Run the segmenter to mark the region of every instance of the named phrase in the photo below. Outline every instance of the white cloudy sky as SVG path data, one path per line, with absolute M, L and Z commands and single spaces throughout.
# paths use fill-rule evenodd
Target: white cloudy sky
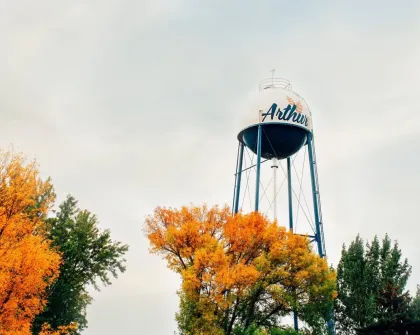
M 141 231 L 144 218 L 157 205 L 177 206 L 190 203 L 231 203 L 236 144 L 233 119 L 239 111 L 234 108 L 259 81 L 270 75 L 269 70 L 275 68 L 277 75 L 288 78 L 311 107 L 317 136 L 317 151 L 329 262 L 337 263 L 342 243 L 349 242 L 358 233 L 367 238 L 387 232 L 398 241 L 413 267 L 410 289 L 420 282 L 418 210 L 420 127 L 419 99 L 420 95 L 420 1 L 260 1 L 122 0 L 58 1 L 1 0 L 0 5 L 0 146 L 6 148 L 11 144 L 39 161 L 43 174 L 52 176 L 60 199 L 70 192 L 79 200 L 81 206 L 98 214 L 103 228 L 111 228 L 114 238 L 129 244 L 128 269 L 111 287 L 94 294 L 95 300 L 88 312 L 89 326 L 86 335 L 136 334 L 171 335 L 176 328 L 174 317 L 178 302 L 175 292 L 180 282 L 157 256 L 149 256 L 147 242 Z

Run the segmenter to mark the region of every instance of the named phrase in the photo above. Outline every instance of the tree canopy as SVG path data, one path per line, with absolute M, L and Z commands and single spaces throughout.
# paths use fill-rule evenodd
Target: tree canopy
M 35 162 L 26 163 L 23 156 L 0 152 L 0 335 L 23 335 L 31 333 L 31 325 L 35 315 L 42 311 L 47 301 L 47 287 L 53 283 L 58 275 L 61 262 L 60 254 L 51 247 L 51 243 L 44 234 L 44 219 L 54 200 L 54 196 L 49 181 L 41 181 Z
M 128 249 L 127 245 L 112 241 L 109 230 L 100 231 L 96 216 L 85 210 L 79 210 L 75 199 L 70 196 L 63 202 L 55 216 L 51 216 L 55 198 L 53 187 L 49 179 L 45 181 L 41 179 L 35 162 L 27 162 L 22 155 L 11 152 L 0 152 L 0 335 L 27 335 L 35 333 L 41 335 L 65 335 L 78 333 L 86 327 L 86 306 L 92 301 L 87 290 L 89 285 L 99 289 L 99 284 L 110 285 L 112 276 L 125 271 L 125 261 L 123 257 Z
M 145 232 L 151 244 L 151 252 L 162 255 L 168 263 L 169 268 L 181 275 L 182 285 L 180 292 L 180 309 L 177 318 L 181 334 L 233 334 L 234 330 L 240 328 L 246 331 L 254 325 L 268 329 L 278 327 L 281 317 L 294 310 L 298 312 L 301 319 L 318 329 L 323 328 L 335 295 L 335 272 L 328 267 L 327 262 L 312 251 L 308 238 L 291 233 L 257 213 L 231 215 L 228 207 L 196 207 L 192 206 L 179 209 L 156 208 L 153 215 L 147 216 Z
M 66 200 L 61 204 L 55 217 L 47 219 L 46 236 L 52 241 L 52 245 L 62 254 L 63 264 L 61 265 L 59 278 L 48 288 L 48 302 L 44 311 L 36 317 L 34 327 L 36 333 L 45 322 L 55 328 L 73 323 L 78 323 L 78 333 L 87 327 L 86 310 L 87 306 L 91 303 L 92 299 L 88 292 L 89 284 L 99 290 L 99 284 L 107 285 L 111 284 L 110 276 L 117 277 L 119 272 L 123 273 L 126 269 L 124 256 L 129 247 L 117 241 L 112 241 L 109 230 L 100 230 L 98 226 L 98 218 L 87 210 L 80 210 L 74 197 L 68 196 Z
M 347 248 L 343 246 L 341 259 L 337 269 L 337 278 L 338 296 L 335 302 L 337 328 L 341 334 L 354 334 L 358 331 L 363 333 L 375 329 L 389 329 L 412 321 L 411 297 L 405 287 L 411 272 L 411 267 L 406 259 L 402 259 L 402 254 L 397 242 L 392 245 L 390 238 L 386 235 L 381 244 L 377 237 L 365 246 L 364 241 L 358 236 Z

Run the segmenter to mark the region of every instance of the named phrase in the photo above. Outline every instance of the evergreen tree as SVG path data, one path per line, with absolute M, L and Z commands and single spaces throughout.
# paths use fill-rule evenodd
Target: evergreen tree
M 124 272 L 125 268 L 123 256 L 128 251 L 128 246 L 112 241 L 109 230 L 99 231 L 97 217 L 86 210 L 81 211 L 77 207 L 77 202 L 72 196 L 68 196 L 66 200 L 61 204 L 56 217 L 47 219 L 47 233 L 53 244 L 62 254 L 63 264 L 61 265 L 59 278 L 50 288 L 47 305 L 43 313 L 37 316 L 34 323 L 34 332 L 38 334 L 42 324 L 46 322 L 55 328 L 77 321 L 80 331 L 87 327 L 86 312 L 87 306 L 91 303 L 92 299 L 88 292 L 88 286 L 92 285 L 97 290 L 100 283 L 107 285 L 111 284 L 110 275 L 117 277 L 118 272 Z
M 371 306 L 372 300 L 370 292 L 371 287 L 367 282 L 365 275 L 366 261 L 363 241 L 358 234 L 355 240 L 350 245 L 348 249 L 343 246 L 341 259 L 337 269 L 337 285 L 338 295 L 335 303 L 337 327 L 343 334 L 352 334 L 355 327 L 364 327 L 373 317 L 371 310 Z
M 335 302 L 336 325 L 341 334 L 355 334 L 356 330 L 367 329 L 374 326 L 379 327 L 386 325 L 390 327 L 405 324 L 411 320 L 411 299 L 409 293 L 404 290 L 411 272 L 411 267 L 406 259 L 402 260 L 402 254 L 396 241 L 393 246 L 387 234 L 381 244 L 376 236 L 371 244 L 367 243 L 365 248 L 363 240 L 358 235 L 347 250 L 343 245 L 342 256 L 337 271 L 338 296 Z
M 413 298 L 411 306 L 412 316 L 415 321 L 420 321 L 420 285 L 417 285 L 417 289 L 416 296 Z

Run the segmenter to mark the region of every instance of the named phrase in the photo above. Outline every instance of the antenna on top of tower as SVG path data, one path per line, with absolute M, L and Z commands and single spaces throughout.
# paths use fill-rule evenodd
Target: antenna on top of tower
M 275 69 L 274 69 L 270 71 L 272 74 L 272 85 L 274 80 Z

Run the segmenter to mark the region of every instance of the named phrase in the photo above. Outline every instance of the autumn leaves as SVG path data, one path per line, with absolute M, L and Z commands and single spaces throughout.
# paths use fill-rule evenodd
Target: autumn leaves
M 293 311 L 314 330 L 322 329 L 335 296 L 335 272 L 329 269 L 325 260 L 318 257 L 311 249 L 309 241 L 306 237 L 293 234 L 258 213 L 232 215 L 228 207 L 203 207 L 158 208 L 146 219 L 145 232 L 150 242 L 152 252 L 165 258 L 170 268 L 181 276 L 180 309 L 176 317 L 181 333 L 187 335 L 218 335 L 243 334 L 253 327 L 268 329 L 279 326 L 281 317 Z M 89 282 L 99 280 L 107 283 L 107 272 L 124 272 L 123 257 L 128 247 L 111 241 L 109 233 L 100 233 L 96 226 L 96 221 L 83 211 L 76 213 L 74 199 L 70 198 L 61 205 L 57 219 L 47 219 L 49 211 L 54 203 L 55 197 L 51 183 L 40 179 L 36 165 L 32 163 L 27 164 L 23 157 L 9 153 L 0 153 L 0 335 L 32 335 L 36 323 L 40 335 L 62 335 L 80 331 L 77 324 L 70 321 L 83 314 L 88 303 L 89 298 L 78 313 L 69 312 L 47 300 L 53 296 L 55 301 L 65 301 L 79 307 L 78 299 L 86 296 L 84 289 L 80 290 L 74 302 L 65 292 L 74 292 L 74 282 L 77 278 L 77 287 L 82 288 Z M 79 260 L 88 265 L 86 276 L 68 271 L 73 267 L 71 260 Z M 57 315 L 61 315 L 60 322 L 41 325 L 44 319 L 57 321 Z M 86 244 L 81 250 L 76 249 L 82 240 Z M 62 290 L 50 288 L 60 286 Z
M 60 206 L 55 216 L 47 216 L 54 203 L 55 196 L 51 182 L 41 180 L 35 162 L 27 163 L 23 156 L 0 151 L 0 335 L 62 335 L 79 334 L 86 326 L 86 307 L 92 300 L 85 287 L 92 284 L 96 287 L 99 282 L 110 285 L 109 273 L 115 276 L 125 270 L 123 257 L 129 246 L 111 240 L 110 231 L 100 231 L 97 226 L 97 219 L 87 211 L 79 211 L 76 207 L 77 202 L 71 196 Z
M 335 294 L 335 273 L 329 269 L 325 260 L 318 257 L 311 249 L 308 238 L 291 233 L 257 213 L 231 215 L 228 207 L 183 207 L 178 210 L 174 209 L 158 208 L 146 221 L 146 233 L 151 245 L 151 252 L 162 255 L 167 261 L 170 268 L 182 276 L 181 307 L 177 317 L 181 334 L 231 334 L 236 329 L 242 328 L 246 329 L 254 325 L 273 327 L 279 324 L 279 317 L 294 310 L 300 313 L 301 318 L 315 327 L 322 327 L 324 318 L 332 304 Z
M 50 247 L 50 241 L 44 238 L 42 231 L 42 219 L 47 213 L 54 200 L 54 195 L 45 191 L 52 186 L 47 182 L 43 182 L 39 177 L 35 164 L 31 163 L 25 166 L 23 157 L 9 153 L 0 153 L 0 292 L 0 331 L 1 335 L 29 334 L 32 321 L 37 314 L 41 312 L 45 303 L 45 289 L 56 279 L 61 259 L 59 253 Z

